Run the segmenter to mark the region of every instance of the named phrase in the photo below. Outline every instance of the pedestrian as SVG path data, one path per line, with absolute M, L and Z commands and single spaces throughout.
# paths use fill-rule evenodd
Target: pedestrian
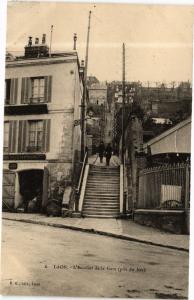
M 109 143 L 106 148 L 106 165 L 109 166 L 110 161 L 112 154 L 112 148 L 110 143 Z
M 105 148 L 103 141 L 101 141 L 98 148 L 98 151 L 100 159 L 100 163 L 103 163 L 103 159 Z

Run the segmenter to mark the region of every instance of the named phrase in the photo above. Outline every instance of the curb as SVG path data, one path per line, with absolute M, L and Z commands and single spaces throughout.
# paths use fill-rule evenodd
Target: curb
M 51 223 L 43 221 L 38 221 L 22 219 L 17 219 L 5 217 L 2 217 L 2 219 L 7 220 L 13 221 L 26 223 L 39 225 L 52 227 L 56 228 L 67 229 L 77 231 L 84 232 L 101 235 L 129 241 L 160 247 L 165 248 L 186 252 L 189 252 L 189 249 L 186 248 L 169 245 L 165 245 L 158 243 L 140 239 L 130 236 L 129 235 L 119 234 L 98 230 L 91 228 L 84 228 L 77 226 L 63 224 L 59 224 Z

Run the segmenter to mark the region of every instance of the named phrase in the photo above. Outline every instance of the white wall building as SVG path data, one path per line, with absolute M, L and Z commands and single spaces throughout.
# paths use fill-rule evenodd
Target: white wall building
M 73 177 L 73 168 L 80 158 L 81 136 L 80 126 L 74 126 L 74 121 L 80 118 L 80 107 L 83 89 L 82 80 L 79 71 L 79 63 L 77 53 L 73 52 L 49 55 L 49 50 L 45 43 L 44 36 L 41 44 L 32 45 L 31 39 L 25 49 L 25 56 L 6 60 L 5 99 L 4 138 L 4 160 L 3 193 L 3 202 L 5 206 L 17 208 L 23 202 L 35 196 L 38 190 L 41 190 L 43 199 L 42 206 L 45 207 L 49 197 L 57 186 L 63 189 L 72 183 Z

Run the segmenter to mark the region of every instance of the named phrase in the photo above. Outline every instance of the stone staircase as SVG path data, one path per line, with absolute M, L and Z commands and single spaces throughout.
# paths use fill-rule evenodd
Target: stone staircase
M 82 216 L 86 217 L 101 218 L 115 218 L 119 216 L 120 209 L 120 205 L 119 201 L 120 197 L 120 171 L 119 167 L 110 167 L 98 166 L 90 165 L 90 167 L 86 185 L 85 196 L 84 196 Z

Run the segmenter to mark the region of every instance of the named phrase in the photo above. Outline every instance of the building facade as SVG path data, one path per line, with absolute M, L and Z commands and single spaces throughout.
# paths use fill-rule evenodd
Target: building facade
M 41 194 L 42 199 L 41 208 L 45 209 L 49 198 L 56 198 L 58 194 L 63 195 L 67 187 L 71 186 L 74 180 L 73 175 L 73 169 L 80 160 L 81 134 L 80 126 L 75 126 L 75 120 L 80 119 L 80 108 L 83 86 L 79 71 L 79 64 L 78 57 L 76 52 L 63 53 L 58 54 L 50 53 L 43 36 L 42 45 L 36 42 L 34 46 L 31 39 L 25 49 L 25 55 L 21 57 L 6 59 L 5 100 L 4 135 L 4 156 L 3 197 L 3 204 L 5 208 L 17 208 L 28 202 L 35 197 L 37 193 Z
M 106 103 L 107 99 L 107 86 L 105 84 L 101 83 L 95 83 L 89 86 L 88 87 L 89 99 L 90 103 L 95 104 L 101 105 Z

